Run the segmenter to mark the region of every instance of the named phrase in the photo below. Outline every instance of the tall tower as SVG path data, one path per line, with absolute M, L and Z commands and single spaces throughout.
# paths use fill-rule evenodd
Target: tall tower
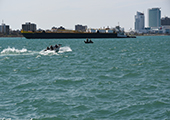
M 6 25 L 2 19 L 2 24 L 0 26 L 0 32 L 5 34 L 9 34 L 9 29 L 10 31 L 9 26 L 10 25 Z
M 135 16 L 135 30 L 138 32 L 143 32 L 144 30 L 145 24 L 145 20 L 144 13 L 138 12 L 137 13 Z
M 153 9 L 148 9 L 148 14 L 149 12 L 148 16 L 149 15 L 148 19 L 149 18 L 148 22 L 149 20 L 149 27 L 152 27 L 157 28 L 161 26 L 161 13 L 160 8 L 151 8 Z

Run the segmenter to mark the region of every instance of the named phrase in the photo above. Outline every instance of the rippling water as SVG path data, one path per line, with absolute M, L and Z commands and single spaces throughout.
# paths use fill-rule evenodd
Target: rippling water
M 85 44 L 83 39 L 64 39 L 44 40 L 36 39 L 34 40 L 22 38 L 0 38 L 0 119 L 6 120 L 10 119 L 39 120 L 55 120 L 71 119 L 86 120 L 110 120 L 147 119 L 170 120 L 170 36 L 150 36 L 148 37 L 138 37 L 135 39 L 130 38 L 126 39 L 92 39 L 93 44 Z M 43 51 L 47 46 L 56 44 L 57 43 L 63 44 L 58 53 L 52 52 L 45 52 Z

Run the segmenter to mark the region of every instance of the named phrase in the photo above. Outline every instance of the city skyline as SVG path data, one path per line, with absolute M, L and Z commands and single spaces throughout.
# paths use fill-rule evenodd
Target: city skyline
M 134 23 L 135 21 L 134 16 L 137 11 L 144 12 L 145 16 L 145 26 L 148 27 L 148 9 L 158 7 L 156 8 L 161 8 L 161 18 L 166 16 L 170 17 L 170 0 L 137 0 L 139 1 L 131 0 L 122 0 L 116 1 L 108 0 L 104 1 L 100 0 L 92 0 L 94 1 L 86 0 L 81 1 L 75 0 L 71 1 L 65 0 L 61 1 L 55 0 L 42 1 L 38 0 L 34 1 L 32 0 L 28 1 L 24 1 L 19 0 L 15 1 L 9 0 L 0 0 L 0 20 L 3 20 L 5 24 L 10 25 L 10 29 L 21 29 L 23 23 L 27 22 L 31 22 L 37 24 L 37 28 L 46 29 L 50 29 L 54 26 L 63 26 L 67 29 L 74 29 L 77 24 L 87 25 L 89 29 L 90 28 L 97 28 L 111 26 L 109 27 L 114 27 L 119 24 L 122 28 L 123 26 L 127 32 L 130 28 L 134 29 Z

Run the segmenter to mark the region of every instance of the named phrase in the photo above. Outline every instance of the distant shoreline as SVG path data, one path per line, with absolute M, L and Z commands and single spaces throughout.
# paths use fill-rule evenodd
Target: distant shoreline
M 145 34 L 141 35 L 139 34 L 134 36 L 170 36 L 170 34 Z M 21 35 L 0 35 L 0 38 L 15 37 L 20 37 L 20 38 L 25 36 Z M 130 36 L 131 36 L 131 35 L 130 34 Z
M 5 37 L 25 37 L 22 35 L 0 35 L 0 38 Z
M 137 36 L 169 36 L 170 34 L 144 34 L 142 35 L 134 35 Z

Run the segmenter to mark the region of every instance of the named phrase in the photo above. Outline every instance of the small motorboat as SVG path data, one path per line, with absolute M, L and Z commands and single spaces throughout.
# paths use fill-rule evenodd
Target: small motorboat
M 86 39 L 87 40 L 83 42 L 88 43 L 93 43 L 93 40 L 92 42 L 90 38 L 90 40 Z
M 47 50 L 52 51 L 58 52 L 62 44 L 58 44 L 57 46 L 57 44 L 54 46 L 50 45 L 52 46 L 46 48 L 44 51 L 49 51 Z

